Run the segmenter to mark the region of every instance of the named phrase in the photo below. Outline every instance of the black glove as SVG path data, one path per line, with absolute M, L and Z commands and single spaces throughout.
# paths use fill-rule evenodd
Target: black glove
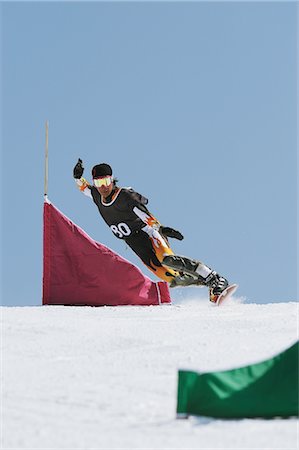
M 76 179 L 80 179 L 82 176 L 84 171 L 83 162 L 79 157 L 78 161 L 73 170 L 73 177 Z
M 169 227 L 167 227 L 161 226 L 159 231 L 164 235 L 168 237 L 173 238 L 180 240 L 183 240 L 184 238 L 184 237 L 180 232 Z

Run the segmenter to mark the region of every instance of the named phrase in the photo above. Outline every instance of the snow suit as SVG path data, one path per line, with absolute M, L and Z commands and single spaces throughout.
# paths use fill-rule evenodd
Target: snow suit
M 116 237 L 124 240 L 129 247 L 133 250 L 148 268 L 159 278 L 170 283 L 181 274 L 178 272 L 161 264 L 165 256 L 175 255 L 170 247 L 166 236 L 163 237 L 161 225 L 157 219 L 148 211 L 147 207 L 148 199 L 136 192 L 131 188 L 114 187 L 111 196 L 104 202 L 100 194 L 94 185 L 90 185 L 83 177 L 75 180 L 80 190 L 94 201 L 102 217 Z

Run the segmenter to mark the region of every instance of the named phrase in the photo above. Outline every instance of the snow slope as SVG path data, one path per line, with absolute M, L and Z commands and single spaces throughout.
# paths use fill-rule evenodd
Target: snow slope
M 296 418 L 268 420 L 216 420 L 204 418 L 176 420 L 177 369 L 182 368 L 206 371 L 226 369 L 259 361 L 272 356 L 294 343 L 297 338 L 297 303 L 245 304 L 235 301 L 224 307 L 216 308 L 206 300 L 197 298 L 170 305 L 146 307 L 105 307 L 99 308 L 54 306 L 1 308 L 3 324 L 2 341 L 2 449 L 12 449 L 225 449 L 298 449 L 297 422 Z

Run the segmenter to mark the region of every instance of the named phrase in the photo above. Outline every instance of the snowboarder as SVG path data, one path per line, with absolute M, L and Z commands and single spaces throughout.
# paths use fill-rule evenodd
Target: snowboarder
M 73 170 L 73 175 L 78 186 L 83 193 L 93 199 L 102 217 L 117 238 L 123 239 L 126 243 L 155 275 L 161 279 L 168 282 L 171 287 L 196 285 L 209 287 L 211 302 L 216 303 L 219 296 L 228 285 L 228 281 L 202 262 L 175 255 L 169 244 L 168 238 L 183 239 L 183 235 L 178 231 L 172 228 L 163 226 L 147 209 L 148 199 L 136 192 L 131 188 L 125 188 L 117 186 L 117 179 L 113 177 L 112 169 L 110 165 L 103 163 L 94 166 L 92 170 L 92 186 L 83 176 L 84 169 L 82 160 L 79 159 Z

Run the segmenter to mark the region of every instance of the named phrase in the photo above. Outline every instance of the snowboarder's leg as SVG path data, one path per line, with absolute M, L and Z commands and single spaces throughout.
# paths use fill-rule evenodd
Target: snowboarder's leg
M 178 276 L 177 276 L 170 282 L 170 286 L 171 288 L 178 287 L 185 287 L 193 285 L 194 286 L 205 286 L 205 284 L 200 282 L 199 279 L 187 274 L 183 274 L 181 271 Z
M 200 286 L 209 286 L 206 281 L 207 276 L 212 272 L 208 267 L 198 261 L 194 261 L 187 258 L 175 256 L 169 244 L 159 232 L 150 227 L 144 227 L 141 231 L 130 236 L 126 242 L 141 259 L 146 266 L 150 270 L 159 278 L 169 283 L 170 287 L 187 286 L 193 285 Z
M 191 276 L 197 277 L 198 285 L 203 285 L 209 287 L 210 295 L 210 299 L 212 302 L 216 302 L 220 294 L 228 285 L 228 281 L 203 263 L 199 261 L 176 255 L 166 255 L 162 262 L 165 266 Z
M 148 269 L 154 273 L 158 278 L 171 284 L 176 278 L 180 277 L 179 272 L 174 269 L 164 266 L 161 263 L 165 255 L 171 255 L 173 252 L 168 244 L 157 231 L 152 237 L 145 231 L 141 230 L 141 231 L 130 236 L 126 241 L 126 242 L 142 261 L 146 265 Z M 182 284 L 187 277 L 183 276 L 182 279 L 176 280 Z
M 141 231 L 130 236 L 126 241 L 126 242 L 139 257 L 149 270 L 153 272 L 160 279 L 169 283 L 170 287 L 186 286 L 195 285 L 199 285 L 197 276 L 184 273 L 166 266 L 162 262 L 165 256 L 175 255 L 174 254 L 168 243 L 159 232 L 150 227 L 145 227 Z

